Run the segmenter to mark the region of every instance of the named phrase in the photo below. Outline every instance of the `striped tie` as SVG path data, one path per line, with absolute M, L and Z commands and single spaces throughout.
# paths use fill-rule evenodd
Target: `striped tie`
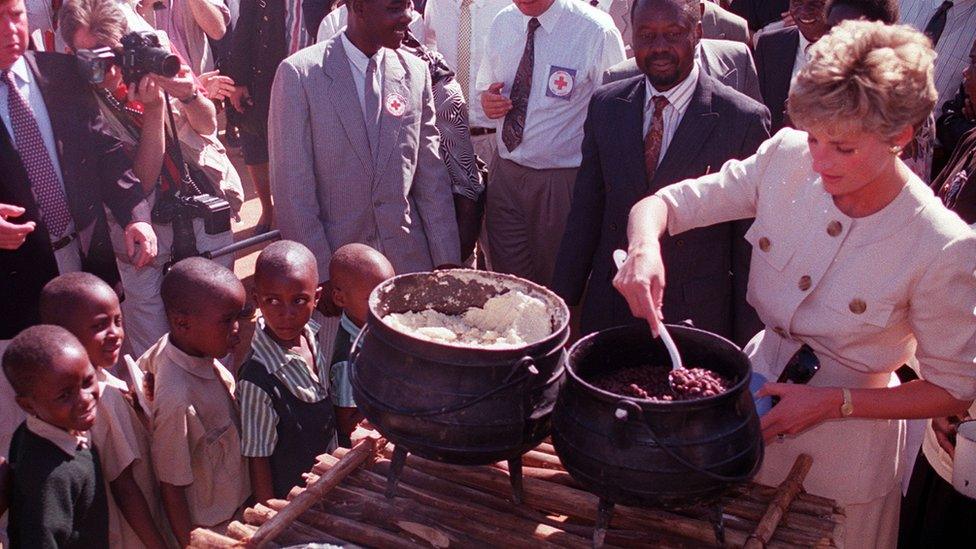
M 32 192 L 39 207 L 49 235 L 54 240 L 64 236 L 71 221 L 71 216 L 64 190 L 59 180 L 32 109 L 15 84 L 13 74 L 8 70 L 3 72 L 2 79 L 8 90 L 8 108 L 16 146 L 29 179 Z
M 460 9 L 458 33 L 456 79 L 462 90 L 465 97 L 468 98 L 469 92 L 470 65 L 471 57 L 471 5 L 473 0 L 462 0 Z

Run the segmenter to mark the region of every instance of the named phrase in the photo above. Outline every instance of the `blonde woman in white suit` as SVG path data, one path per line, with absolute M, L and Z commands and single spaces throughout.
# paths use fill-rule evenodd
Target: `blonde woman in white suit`
M 756 220 L 746 236 L 753 247 L 748 297 L 766 326 L 746 347 L 755 371 L 776 380 L 792 356 L 806 344 L 820 361 L 820 369 L 806 385 L 769 383 L 758 393 L 782 398 L 761 421 L 768 449 L 758 481 L 780 483 L 799 453 L 812 454 L 815 463 L 804 485 L 807 490 L 835 499 L 846 508 L 847 526 L 842 541 L 846 547 L 893 547 L 896 543 L 906 419 L 944 416 L 964 411 L 976 396 L 976 277 L 976 234 L 941 202 L 899 159 L 900 149 L 911 140 L 913 126 L 928 116 L 937 97 L 932 79 L 933 53 L 925 36 L 909 28 L 857 21 L 844 22 L 812 47 L 810 63 L 799 73 L 789 100 L 790 117 L 802 131 L 785 128 L 764 144 L 754 156 L 742 161 L 730 161 L 718 173 L 668 186 L 637 204 L 630 215 L 628 260 L 613 282 L 635 313 L 656 328 L 665 279 L 657 240 L 666 228 L 673 235 L 691 228 L 755 216 Z M 922 378 L 899 386 L 893 372 L 914 356 Z

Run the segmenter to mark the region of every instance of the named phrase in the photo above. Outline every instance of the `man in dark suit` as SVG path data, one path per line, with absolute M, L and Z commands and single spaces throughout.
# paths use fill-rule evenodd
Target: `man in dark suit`
M 22 329 L 37 322 L 37 303 L 42 286 L 60 273 L 82 269 L 104 275 L 117 274 L 106 232 L 101 239 L 99 233 L 105 229 L 104 204 L 125 229 L 128 251 L 136 265 L 146 265 L 156 255 L 156 239 L 149 222 L 149 209 L 120 142 L 102 130 L 101 114 L 74 57 L 61 54 L 25 52 L 28 41 L 27 19 L 23 0 L 0 0 L 0 133 L 0 302 L 5 312 L 0 315 L 0 340 L 10 339 Z
M 759 78 L 761 95 L 771 114 L 771 131 L 774 133 L 788 124 L 785 115 L 785 107 L 793 76 L 806 64 L 806 49 L 825 34 L 829 29 L 826 23 L 825 0 L 790 0 L 789 11 L 797 25 L 761 34 L 756 44 L 755 59 Z
M 643 321 L 633 318 L 625 301 L 612 287 L 612 250 L 626 247 L 626 225 L 630 208 L 640 199 L 666 185 L 719 169 L 729 158 L 745 158 L 753 153 L 768 135 L 768 112 L 761 104 L 721 84 L 698 68 L 693 58 L 701 33 L 697 0 L 639 0 L 633 11 L 636 60 L 644 74 L 602 87 L 593 95 L 584 127 L 583 160 L 575 184 L 572 208 L 559 252 L 552 288 L 573 307 L 582 301 L 581 332 L 586 333 L 613 326 Z M 725 223 L 662 240 L 663 254 L 669 267 L 669 291 L 663 307 L 666 319 L 691 319 L 696 326 L 744 342 L 760 328 L 754 311 L 745 302 L 749 249 L 742 237 L 747 225 Z
M 789 5 L 789 0 L 733 0 L 730 11 L 742 17 L 747 21 L 750 31 L 755 32 L 769 24 L 781 20 Z

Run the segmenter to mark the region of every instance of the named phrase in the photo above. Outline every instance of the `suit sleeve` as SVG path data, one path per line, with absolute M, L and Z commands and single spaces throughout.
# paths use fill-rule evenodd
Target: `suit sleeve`
M 279 65 L 272 88 L 268 125 L 270 174 L 270 183 L 272 195 L 276 204 L 276 220 L 283 239 L 295 240 L 307 246 L 317 258 L 320 280 L 327 280 L 332 249 L 325 232 L 318 196 L 318 187 L 314 169 L 314 155 L 310 122 L 311 118 L 309 101 L 297 68 L 286 61 Z
M 594 130 L 596 122 L 595 107 L 595 99 L 591 99 L 586 119 L 584 123 L 584 135 L 582 143 L 582 160 L 575 182 L 570 213 L 557 257 L 551 288 L 571 306 L 579 305 L 591 270 L 593 257 L 600 242 L 605 206 L 605 187 L 596 136 Z
M 97 163 L 100 176 L 100 190 L 102 201 L 110 210 L 120 225 L 124 227 L 135 219 L 133 209 L 145 199 L 138 179 L 133 173 L 131 160 L 124 150 L 121 142 L 105 130 L 104 123 L 100 113 L 96 113 L 93 120 L 89 137 L 92 141 L 94 158 Z M 135 220 L 148 221 L 144 215 Z
M 754 53 L 755 62 L 759 87 L 760 97 L 765 97 L 767 93 L 766 73 L 765 46 L 767 42 L 761 37 L 757 43 Z M 762 99 L 763 103 L 766 104 L 765 99 Z
M 732 258 L 731 262 L 733 273 L 733 340 L 740 346 L 744 345 L 757 333 L 762 329 L 763 325 L 755 310 L 747 301 L 747 293 L 752 247 L 745 238 L 745 234 L 753 223 L 753 219 L 744 219 L 733 222 Z M 760 115 L 751 117 L 751 123 L 742 143 L 738 157 L 740 158 L 749 156 L 765 141 L 769 138 L 770 117 L 767 109 L 763 108 Z
M 460 244 L 451 188 L 451 181 L 445 165 L 438 152 L 440 137 L 435 124 L 435 113 L 430 74 L 426 67 L 423 71 L 425 83 L 422 98 L 423 103 L 420 124 L 420 136 L 417 166 L 410 192 L 414 200 L 427 237 L 429 251 L 433 265 L 456 264 L 460 262 Z

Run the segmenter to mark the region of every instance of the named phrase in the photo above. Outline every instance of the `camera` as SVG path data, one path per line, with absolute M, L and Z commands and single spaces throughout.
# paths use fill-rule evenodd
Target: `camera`
M 171 264 L 185 258 L 200 255 L 196 242 L 196 238 L 193 227 L 193 218 L 202 218 L 206 234 L 214 235 L 231 230 L 231 208 L 227 201 L 209 194 L 199 194 L 192 196 L 187 196 L 181 193 L 172 193 L 161 196 L 157 201 L 152 211 L 152 221 L 157 224 L 172 224 L 173 236 L 173 243 Z M 163 268 L 168 271 L 169 264 Z
M 150 31 L 133 31 L 121 38 L 121 48 L 114 49 L 105 47 L 90 50 L 80 49 L 75 53 L 79 66 L 88 81 L 94 84 L 102 83 L 110 67 L 114 64 L 121 68 L 124 82 L 128 84 L 136 83 L 145 75 L 151 73 L 169 77 L 177 76 L 181 66 L 180 58 L 162 47 L 157 34 Z

